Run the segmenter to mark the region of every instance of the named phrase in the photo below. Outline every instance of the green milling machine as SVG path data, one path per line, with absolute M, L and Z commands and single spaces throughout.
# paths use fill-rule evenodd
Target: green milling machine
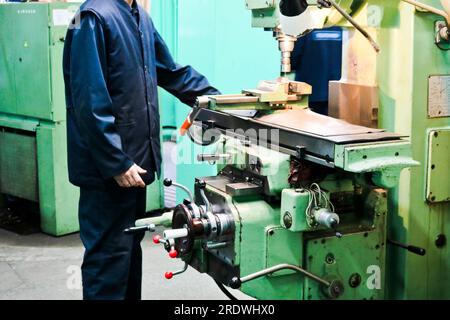
M 34 3 L 8 3 L 0 4 L 0 28 L 1 32 L 0 45 L 0 207 L 5 204 L 6 196 L 12 196 L 39 204 L 41 230 L 49 235 L 60 236 L 78 231 L 78 189 L 68 182 L 66 142 L 66 112 L 62 66 L 62 57 L 65 35 L 71 19 L 79 8 L 79 4 L 58 2 L 48 3 Z M 163 208 L 162 183 L 154 183 L 148 190 L 148 211 Z
M 234 95 L 200 97 L 182 128 L 195 143 L 216 145 L 216 154 L 198 154 L 198 160 L 218 165 L 219 173 L 214 176 L 196 178 L 194 194 L 184 186 L 170 180 L 163 181 L 166 187 L 177 187 L 188 195 L 174 210 L 160 217 L 140 220 L 126 232 L 155 231 L 158 225 L 166 228 L 162 236 L 156 235 L 153 240 L 169 252 L 169 257 L 181 259 L 185 267 L 165 274 L 167 279 L 180 275 L 190 266 L 211 276 L 224 289 L 224 285 L 261 299 L 450 299 L 450 254 L 446 240 L 450 227 L 450 79 L 448 15 L 448 1 L 443 1 L 446 10 L 440 9 L 440 1 L 374 0 L 309 1 L 306 9 L 294 1 L 246 0 L 247 9 L 251 9 L 253 26 L 273 31 L 282 53 L 282 77 L 272 81 L 262 81 L 257 88 Z M 329 26 L 340 25 L 346 28 L 342 80 L 330 83 L 330 113 L 335 118 L 318 115 L 307 108 L 311 86 L 293 81 L 290 66 L 290 54 L 298 35 L 310 29 Z M 279 12 L 299 18 L 293 22 L 298 34 L 285 32 L 294 17 L 287 19 Z

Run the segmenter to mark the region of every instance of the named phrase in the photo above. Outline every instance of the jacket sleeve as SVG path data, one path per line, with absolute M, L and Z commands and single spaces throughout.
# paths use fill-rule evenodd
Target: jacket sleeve
M 193 106 L 198 96 L 207 95 L 220 95 L 219 91 L 210 85 L 206 77 L 199 73 L 193 68 L 190 66 L 181 66 L 175 62 L 164 41 L 156 29 L 154 29 L 155 39 L 155 48 L 158 85 L 166 90 L 175 96 L 181 101 L 189 106 Z
M 102 24 L 95 14 L 87 13 L 82 16 L 80 26 L 73 30 L 72 44 L 70 55 L 70 65 L 72 100 L 76 121 L 80 129 L 80 134 L 87 144 L 93 157 L 94 163 L 105 180 L 123 173 L 133 165 L 133 161 L 123 152 L 121 139 L 116 129 L 112 106 L 112 101 L 108 91 L 105 78 L 106 70 L 106 55 L 105 42 Z

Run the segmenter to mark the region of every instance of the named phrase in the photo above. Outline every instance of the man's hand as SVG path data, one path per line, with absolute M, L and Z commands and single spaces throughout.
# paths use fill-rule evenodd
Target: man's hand
M 137 165 L 135 163 L 132 167 L 122 174 L 115 177 L 114 178 L 120 187 L 127 188 L 138 187 L 145 188 L 145 184 L 140 175 L 142 174 L 146 174 L 148 172 Z

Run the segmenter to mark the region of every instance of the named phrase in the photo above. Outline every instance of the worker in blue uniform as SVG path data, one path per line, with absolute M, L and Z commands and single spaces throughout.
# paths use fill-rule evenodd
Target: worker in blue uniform
M 143 235 L 126 236 L 123 231 L 134 224 L 135 220 L 143 217 L 145 212 L 146 186 L 152 183 L 161 172 L 160 120 L 159 112 L 157 86 L 164 88 L 185 103 L 192 106 L 198 96 L 220 94 L 217 90 L 209 84 L 206 78 L 189 66 L 180 66 L 174 60 L 148 14 L 133 0 L 87 0 L 81 7 L 66 36 L 63 63 L 67 105 L 68 147 L 68 165 L 70 182 L 80 187 L 79 213 L 80 235 L 86 250 L 82 266 L 83 294 L 85 299 L 141 299 L 142 256 L 140 244 Z
M 321 114 L 328 115 L 329 86 L 329 82 L 333 80 L 340 80 L 342 67 L 342 42 L 343 36 L 342 29 L 338 27 L 334 27 L 326 29 L 315 30 L 304 36 L 299 38 L 296 44 L 292 57 L 292 65 L 296 72 L 296 81 L 306 82 L 312 86 L 312 95 L 310 96 L 309 105 L 312 110 Z

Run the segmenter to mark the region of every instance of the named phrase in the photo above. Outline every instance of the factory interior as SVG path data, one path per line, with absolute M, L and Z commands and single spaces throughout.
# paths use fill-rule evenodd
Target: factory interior
M 16 1 L 0 0 L 0 300 L 111 300 L 242 301 L 249 304 L 258 300 L 450 300 L 450 139 L 450 0 L 78 0 Z

